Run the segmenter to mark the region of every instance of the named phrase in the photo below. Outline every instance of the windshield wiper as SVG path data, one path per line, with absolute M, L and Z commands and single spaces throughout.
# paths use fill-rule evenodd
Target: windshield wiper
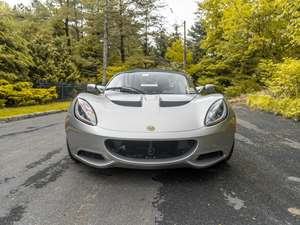
M 139 94 L 145 94 L 144 92 L 138 89 L 131 87 L 113 87 L 105 89 L 105 91 L 112 90 L 120 90 L 120 92 L 128 92 L 132 93 L 133 92 Z

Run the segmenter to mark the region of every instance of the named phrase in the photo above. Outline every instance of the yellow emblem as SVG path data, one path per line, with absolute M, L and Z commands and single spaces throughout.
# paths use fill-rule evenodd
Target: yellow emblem
M 155 131 L 155 127 L 153 126 L 147 126 L 147 130 L 152 132 Z

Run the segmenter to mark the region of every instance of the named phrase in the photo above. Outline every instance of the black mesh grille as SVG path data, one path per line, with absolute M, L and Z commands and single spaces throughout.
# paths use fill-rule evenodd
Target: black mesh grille
M 129 158 L 140 159 L 160 159 L 175 158 L 184 155 L 193 149 L 196 144 L 195 140 L 170 141 L 139 141 L 117 140 L 107 140 L 105 143 L 107 148 L 111 153 L 125 157 Z

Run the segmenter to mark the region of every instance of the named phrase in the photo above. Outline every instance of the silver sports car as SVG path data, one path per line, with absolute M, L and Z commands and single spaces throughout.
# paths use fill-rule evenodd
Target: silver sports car
M 229 159 L 232 154 L 234 146 L 234 137 L 236 126 L 235 114 L 223 95 L 211 93 L 214 86 L 195 87 L 187 75 L 181 73 L 158 71 L 133 71 L 116 74 L 106 86 L 88 85 L 88 93 L 81 93 L 75 98 L 70 107 L 66 119 L 67 144 L 70 156 L 73 160 L 82 162 L 88 165 L 99 168 L 118 167 L 151 169 L 156 168 L 190 167 L 199 168 L 205 168 Z

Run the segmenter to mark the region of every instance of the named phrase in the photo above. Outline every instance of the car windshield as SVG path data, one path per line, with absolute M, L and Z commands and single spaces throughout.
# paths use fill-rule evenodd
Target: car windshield
M 107 91 L 114 91 L 127 92 L 141 94 L 195 94 L 195 89 L 192 82 L 185 76 L 181 74 L 174 73 L 160 72 L 136 72 L 134 73 L 123 73 L 116 76 L 110 81 L 106 88 Z

